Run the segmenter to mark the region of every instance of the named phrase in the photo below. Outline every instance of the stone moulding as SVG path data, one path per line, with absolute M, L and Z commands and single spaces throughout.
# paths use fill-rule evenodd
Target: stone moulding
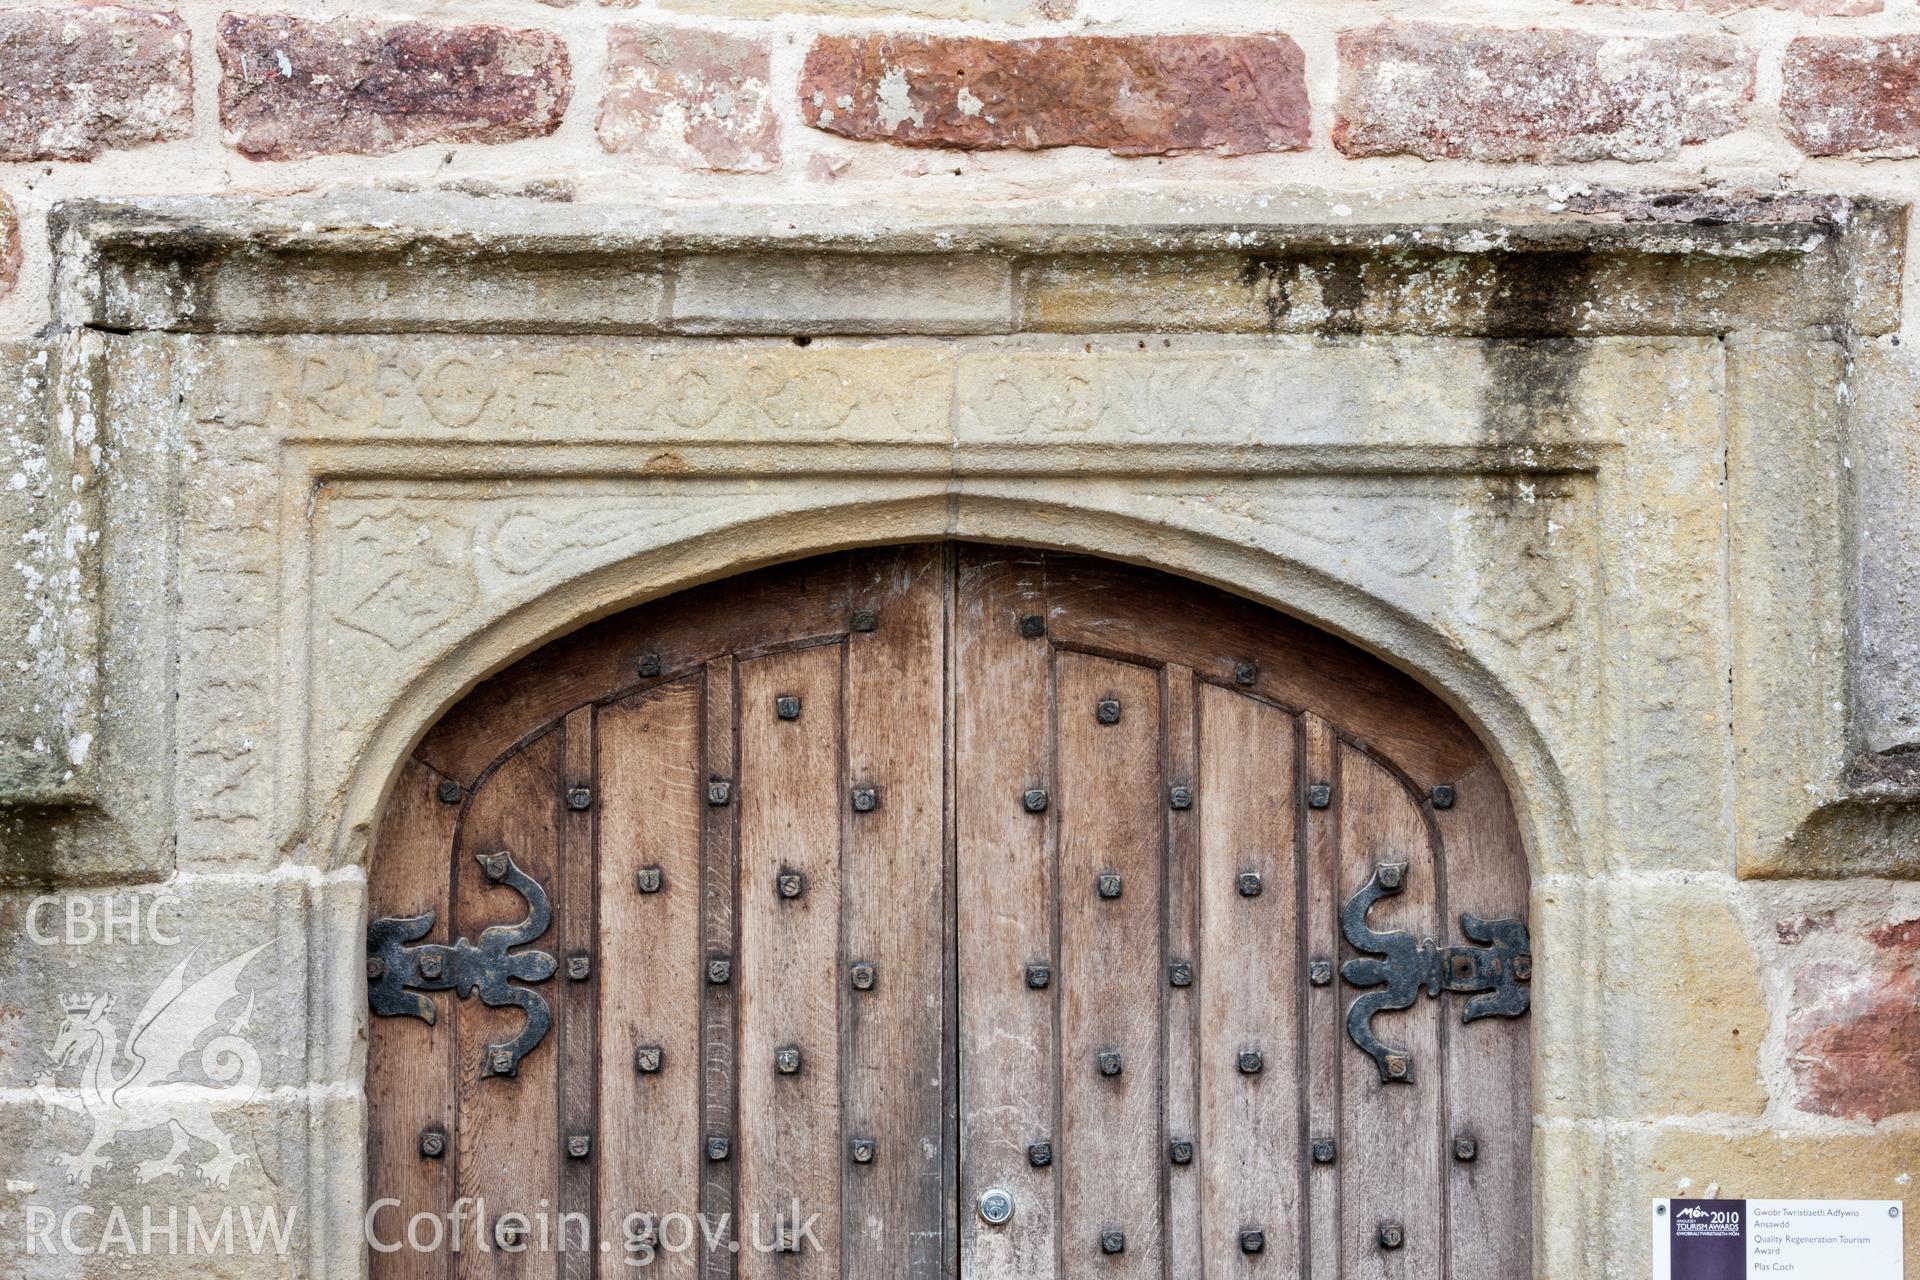
M 173 200 L 63 204 L 52 220 L 59 253 L 55 300 L 62 324 L 116 330 L 214 333 L 375 332 L 942 334 L 1151 330 L 1326 333 L 1407 332 L 1488 336 L 1720 333 L 1745 327 L 1840 326 L 1870 334 L 1896 324 L 1902 222 L 1897 208 L 1877 201 L 1595 198 L 1586 212 L 1484 209 L 1449 200 L 1352 209 L 1319 196 L 1265 197 L 1004 207 L 968 220 L 909 211 L 862 219 L 843 210 L 718 208 L 647 214 L 562 204 L 502 212 L 487 202 L 439 196 L 362 196 L 352 202 Z

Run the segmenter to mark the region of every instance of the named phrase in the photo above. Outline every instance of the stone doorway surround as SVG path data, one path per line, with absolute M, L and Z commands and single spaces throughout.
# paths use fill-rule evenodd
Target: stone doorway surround
M 263 1077 L 234 1126 L 250 1159 L 223 1189 L 133 1176 L 159 1135 L 129 1133 L 92 1195 L 125 1207 L 254 1202 L 294 1206 L 301 1275 L 362 1275 L 365 856 L 386 789 L 414 740 L 475 681 L 566 631 L 635 603 L 762 564 L 851 546 L 953 537 L 1047 546 L 1143 563 L 1219 585 L 1343 635 L 1436 688 L 1488 741 L 1517 802 L 1534 872 L 1537 1272 L 1567 1280 L 1645 1272 L 1644 1199 L 1711 1176 L 1730 1194 L 1885 1194 L 1920 1140 L 1911 1103 L 1891 1119 L 1810 1093 L 1788 1044 L 1795 955 L 1774 949 L 1777 916 L 1862 922 L 1894 900 L 1920 914 L 1910 796 L 1853 720 L 1849 439 L 1898 311 L 1904 210 L 1827 198 L 1588 197 L 1578 208 L 1493 209 L 1471 197 L 1350 209 L 1323 195 L 1006 207 L 974 216 L 708 208 L 645 212 L 400 194 L 319 201 L 161 201 L 67 206 L 56 221 L 58 334 L 4 352 L 23 420 L 48 422 L 39 481 L 6 513 L 48 548 L 15 636 L 4 749 L 6 909 L 18 913 L 49 885 L 147 904 L 169 933 L 270 949 L 250 1023 Z M 33 1000 L 82 984 L 132 1011 L 179 957 L 134 943 L 79 953 L 12 939 L 7 962 Z M 21 1198 L 74 1196 L 55 1160 L 85 1133 L 34 1093 L 36 1052 L 19 1052 L 0 1087 Z M 28 1051 L 50 1037 L 58 1012 L 31 1008 L 18 1022 Z

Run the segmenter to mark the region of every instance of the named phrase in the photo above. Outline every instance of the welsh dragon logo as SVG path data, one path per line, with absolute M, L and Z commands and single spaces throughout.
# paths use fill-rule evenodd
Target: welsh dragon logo
M 194 954 L 181 961 L 150 995 L 123 1042 L 120 1030 L 110 1018 L 112 998 L 87 994 L 61 997 L 65 1018 L 47 1053 L 60 1070 L 79 1063 L 78 1088 L 61 1087 L 50 1072 L 35 1081 L 34 1092 L 48 1109 L 77 1113 L 92 1122 L 92 1137 L 81 1152 L 56 1155 L 72 1183 L 89 1186 L 96 1170 L 113 1167 L 102 1151 L 123 1134 L 167 1127 L 172 1145 L 163 1157 L 140 1162 L 135 1171 L 140 1183 L 183 1173 L 182 1162 L 196 1140 L 214 1149 L 196 1172 L 209 1185 L 228 1186 L 234 1170 L 250 1158 L 235 1151 L 231 1137 L 217 1122 L 218 1113 L 249 1101 L 257 1091 L 261 1073 L 259 1053 L 243 1033 L 248 1030 L 254 1002 L 250 993 L 245 1008 L 223 1028 L 217 1025 L 222 1008 L 238 996 L 239 975 L 271 941 L 248 950 L 189 984 L 184 977 Z M 200 1072 L 215 1084 L 178 1079 L 197 1049 Z

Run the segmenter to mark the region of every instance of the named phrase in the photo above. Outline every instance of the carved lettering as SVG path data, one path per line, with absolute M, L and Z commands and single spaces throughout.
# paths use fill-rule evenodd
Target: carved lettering
M 484 413 L 495 395 L 495 385 L 474 361 L 462 355 L 447 355 L 430 362 L 416 383 L 422 402 L 435 421 L 444 427 L 458 429 L 473 425 Z
M 429 436 L 458 431 L 463 439 L 639 438 L 750 440 L 810 431 L 826 439 L 945 439 L 951 393 L 951 356 L 924 348 L 800 349 L 735 343 L 669 347 L 507 340 L 400 339 L 371 348 L 339 346 L 306 352 L 297 371 L 298 388 L 285 398 L 298 405 L 293 429 L 335 440 L 360 435 Z

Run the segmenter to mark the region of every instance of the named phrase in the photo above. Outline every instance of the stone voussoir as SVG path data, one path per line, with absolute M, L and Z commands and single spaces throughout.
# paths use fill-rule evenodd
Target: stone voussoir
M 801 83 L 802 116 L 815 128 L 857 140 L 974 150 L 1090 147 L 1130 156 L 1208 152 L 1229 155 L 1298 150 L 1308 146 L 1309 110 L 1301 48 L 1286 35 L 1073 36 L 1007 41 L 975 37 L 875 34 L 820 37 L 808 51 Z
M 219 25 L 221 122 L 232 146 L 254 160 L 293 160 L 333 154 L 380 155 L 427 143 L 500 143 L 544 136 L 558 128 L 572 93 L 571 65 L 563 39 L 550 32 L 485 24 L 384 23 L 355 18 L 323 21 L 281 14 L 226 14 Z
M 0 13 L 0 79 L 8 88 L 0 111 L 0 161 L 89 160 L 105 151 L 185 137 L 192 125 L 192 80 L 189 27 L 177 14 L 108 6 L 9 10 Z
M 1753 91 L 1755 55 L 1732 35 L 1701 33 L 1652 38 L 1625 38 L 1561 29 L 1512 29 L 1415 22 L 1390 22 L 1339 34 L 1340 93 L 1332 141 L 1349 157 L 1409 154 L 1424 158 L 1508 162 L 1580 163 L 1604 160 L 1643 161 L 1671 157 L 1684 145 L 1703 142 L 1740 129 Z
M 1920 33 L 1879 37 L 1803 36 L 1789 43 L 1784 59 L 1781 115 L 1788 138 L 1806 154 L 1820 156 L 1862 152 L 1895 157 L 1920 156 Z

